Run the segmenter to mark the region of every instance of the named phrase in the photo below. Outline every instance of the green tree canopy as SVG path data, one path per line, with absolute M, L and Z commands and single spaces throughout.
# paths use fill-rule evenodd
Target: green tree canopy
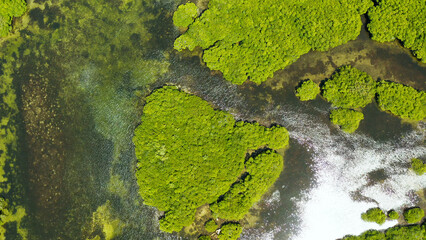
M 289 136 L 285 128 L 279 126 L 268 128 L 255 124 L 236 122 L 230 113 L 214 110 L 209 104 L 198 97 L 181 91 L 174 87 L 164 87 L 153 92 L 146 100 L 141 121 L 141 125 L 136 128 L 133 140 L 138 161 L 138 168 L 136 175 L 140 189 L 139 192 L 147 205 L 154 206 L 165 212 L 165 216 L 160 221 L 160 229 L 167 232 L 179 231 L 193 222 L 196 209 L 204 204 L 216 202 L 219 197 L 229 191 L 231 186 L 245 170 L 244 162 L 247 150 L 251 149 L 255 150 L 264 146 L 274 149 L 284 148 L 288 143 Z
M 12 18 L 21 16 L 25 13 L 27 4 L 25 0 L 1 0 L 0 3 L 0 37 L 4 37 L 5 36 L 9 33 L 12 28 L 11 24 L 12 22 Z
M 220 234 L 218 235 L 218 239 L 221 240 L 237 240 L 241 234 L 242 232 L 242 228 L 239 223 L 229 223 L 222 225 L 220 230 Z
M 381 225 L 386 222 L 386 214 L 379 208 L 372 208 L 368 210 L 366 211 L 368 212 L 362 213 L 361 217 L 364 221 L 371 222 L 375 222 Z
M 364 117 L 363 113 L 354 110 L 348 109 L 343 109 L 339 108 L 341 109 L 335 109 L 331 110 L 330 117 L 332 123 L 340 126 L 342 130 L 348 133 L 352 133 L 359 127 L 360 121 L 364 119 Z
M 399 217 L 398 211 L 397 213 L 395 210 L 390 210 L 390 212 L 389 210 L 387 214 L 389 218 L 389 219 L 393 220 L 397 220 Z
M 375 230 L 369 230 L 365 232 L 358 236 L 345 236 L 342 240 L 422 240 L 426 238 L 426 225 L 425 223 L 421 225 L 396 226 L 388 229 L 383 233 Z
M 212 219 L 208 220 L 205 224 L 205 228 L 208 232 L 212 232 L 217 231 L 215 230 L 219 227 L 218 226 L 214 220 Z
M 404 46 L 412 50 L 415 55 L 423 62 L 426 63 L 426 0 L 378 0 L 378 5 L 372 8 L 367 12 L 371 22 L 367 25 L 369 30 L 372 35 L 372 39 L 381 42 L 393 41 L 393 40 L 398 39 L 402 41 Z
M 306 80 L 308 81 L 303 81 L 301 85 L 296 90 L 296 96 L 302 101 L 306 101 L 315 99 L 320 92 L 320 88 L 319 88 L 318 84 L 317 84 L 311 80 Z
M 382 110 L 391 112 L 391 113 L 404 119 L 408 119 L 417 121 L 422 120 L 426 118 L 426 91 L 418 91 L 414 88 L 397 83 L 386 81 L 380 81 L 377 88 L 377 101 L 379 106 Z
M 208 7 L 189 27 L 188 31 L 175 40 L 174 47 L 177 51 L 187 48 L 192 51 L 196 46 L 200 46 L 204 51 L 203 60 L 211 70 L 220 70 L 226 79 L 236 84 L 241 84 L 248 79 L 258 84 L 273 76 L 274 71 L 283 69 L 294 62 L 302 55 L 312 50 L 325 51 L 354 39 L 359 35 L 362 24 L 360 16 L 374 3 L 370 0 L 306 0 L 302 1 L 286 0 L 278 0 L 262 1 L 256 0 L 236 1 L 231 4 L 226 0 L 210 0 Z
M 411 167 L 414 172 L 418 175 L 422 175 L 426 173 L 426 165 L 422 160 L 415 158 L 413 158 L 411 162 Z
M 211 240 L 211 238 L 212 237 L 208 236 L 202 235 L 204 236 L 201 236 L 197 239 L 200 240 Z
M 424 210 L 418 207 L 413 207 L 415 208 L 406 209 L 403 214 L 404 218 L 406 222 L 411 224 L 412 223 L 416 223 L 422 220 L 425 214 L 424 215 Z
M 337 70 L 330 79 L 326 81 L 323 87 L 323 96 L 336 107 L 349 108 L 361 108 L 372 102 L 375 95 L 375 91 L 376 83 L 371 76 L 364 72 L 350 66 L 344 66 L 337 69 Z
M 197 16 L 198 14 L 198 10 L 197 6 L 193 3 L 192 2 L 188 2 L 188 3 L 179 6 L 177 10 L 175 12 L 173 16 L 173 24 L 179 27 L 188 27 L 194 20 Z

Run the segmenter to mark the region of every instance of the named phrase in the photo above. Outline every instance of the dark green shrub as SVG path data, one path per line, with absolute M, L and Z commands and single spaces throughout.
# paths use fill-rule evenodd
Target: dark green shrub
M 205 236 L 201 236 L 197 239 L 200 240 L 211 240 L 211 237 L 209 236 L 207 236 L 203 235 Z
M 413 158 L 411 162 L 411 167 L 414 172 L 418 175 L 422 175 L 426 173 L 426 165 L 422 160 L 415 158 Z
M 360 16 L 364 14 L 373 3 L 371 0 L 324 0 L 284 1 L 280 0 L 260 1 L 256 0 L 236 1 L 230 4 L 228 0 L 215 0 L 209 2 L 208 8 L 189 27 L 188 31 L 175 40 L 174 48 L 179 51 L 187 48 L 192 51 L 197 45 L 204 50 L 203 59 L 211 70 L 218 70 L 222 72 L 225 79 L 236 84 L 241 84 L 247 80 L 253 81 L 258 84 L 273 76 L 274 71 L 283 69 L 294 62 L 302 55 L 307 53 L 311 50 L 325 51 L 357 38 L 360 32 L 362 24 Z
M 0 37 L 4 37 L 5 36 L 9 33 L 12 28 L 11 24 L 12 22 L 13 17 L 17 17 L 21 16 L 25 13 L 27 4 L 25 0 L 3 0 L 1 1 L 0 2 Z
M 175 12 L 173 16 L 173 24 L 179 27 L 188 27 L 194 20 L 197 16 L 198 14 L 198 10 L 197 6 L 193 3 L 189 2 L 187 3 L 179 6 Z
M 167 232 L 179 231 L 193 222 L 196 209 L 205 204 L 217 201 L 219 197 L 227 192 L 245 169 L 244 162 L 248 148 L 255 150 L 260 147 L 267 146 L 274 149 L 284 148 L 288 143 L 288 133 L 285 128 L 279 126 L 268 128 L 259 125 L 235 121 L 232 115 L 226 112 L 214 110 L 209 103 L 196 96 L 180 91 L 174 87 L 164 87 L 153 92 L 146 100 L 141 119 L 141 125 L 136 128 L 133 140 L 138 161 L 138 168 L 136 175 L 140 189 L 139 191 L 145 204 L 156 207 L 161 211 L 165 211 L 165 216 L 160 221 L 160 229 Z M 255 194 L 264 194 L 259 189 Z
M 226 224 L 221 226 L 220 233 L 218 236 L 218 239 L 221 240 L 237 240 L 240 236 L 242 232 L 242 228 L 239 223 L 228 223 Z
M 349 108 L 361 108 L 372 102 L 375 95 L 376 82 L 366 73 L 350 66 L 343 66 L 338 69 L 328 81 L 326 81 L 323 87 L 323 96 L 336 107 Z
M 404 218 L 406 222 L 411 224 L 412 223 L 416 223 L 422 220 L 425 214 L 424 215 L 424 210 L 418 207 L 413 207 L 415 208 L 406 209 L 403 214 Z
M 379 208 L 373 208 L 371 209 L 370 209 L 365 213 L 362 214 L 361 217 L 364 221 L 371 222 L 375 222 L 381 225 L 386 222 L 386 216 L 384 212 Z
M 348 133 L 353 133 L 358 127 L 361 120 L 364 119 L 364 115 L 360 112 L 354 110 L 348 109 L 340 109 L 342 108 L 338 109 L 331 110 L 330 117 L 332 123 L 340 126 L 342 130 Z
M 393 220 L 397 220 L 399 218 L 399 214 L 395 211 L 393 210 L 389 210 L 387 214 L 389 219 Z
M 377 101 L 379 106 L 382 110 L 391 112 L 395 115 L 405 119 L 415 120 L 416 121 L 423 120 L 426 116 L 426 92 L 422 91 L 418 91 L 414 88 L 397 83 L 385 81 L 380 81 L 377 88 Z
M 309 81 L 304 81 L 301 85 L 301 86 L 296 89 L 296 96 L 302 101 L 306 101 L 315 99 L 320 92 L 320 88 L 319 88 L 318 84 L 317 84 L 311 80 L 307 80 Z
M 205 224 L 205 228 L 208 232 L 212 232 L 217 231 L 215 230 L 219 227 L 218 226 L 214 220 L 212 219 L 208 221 Z

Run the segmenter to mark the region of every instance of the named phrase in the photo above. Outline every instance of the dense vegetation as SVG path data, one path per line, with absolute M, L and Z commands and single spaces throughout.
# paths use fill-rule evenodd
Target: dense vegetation
M 426 92 L 417 90 L 411 87 L 407 86 L 397 83 L 385 81 L 379 81 L 377 88 L 377 101 L 379 106 L 382 110 L 391 112 L 391 113 L 404 119 L 417 120 L 415 121 L 423 120 L 426 116 Z
M 188 27 L 194 20 L 197 16 L 198 14 L 198 10 L 197 6 L 193 3 L 192 2 L 188 2 L 188 3 L 179 6 L 177 10 L 175 12 L 173 16 L 173 24 L 179 27 Z
M 212 219 L 210 220 L 205 223 L 205 227 L 206 231 L 211 232 L 217 231 L 215 230 L 219 227 L 218 226 L 214 220 Z
M 275 149 L 284 148 L 288 143 L 288 133 L 285 128 L 279 126 L 268 128 L 259 125 L 235 121 L 231 114 L 221 111 L 216 111 L 206 102 L 196 96 L 185 93 L 173 87 L 164 87 L 153 92 L 146 100 L 141 120 L 142 124 L 135 129 L 135 135 L 133 139 L 139 168 L 136 173 L 141 195 L 147 205 L 155 206 L 160 210 L 165 212 L 165 216 L 160 221 L 160 229 L 167 232 L 180 231 L 183 227 L 191 224 L 194 219 L 195 210 L 204 204 L 216 202 L 221 195 L 234 191 L 230 187 L 238 178 L 245 169 L 244 162 L 247 150 L 251 149 L 255 150 L 263 146 Z M 277 155 L 269 152 L 261 157 L 252 159 L 248 163 L 248 172 L 253 174 L 253 179 L 258 174 L 263 176 L 263 168 L 268 166 L 268 162 L 257 163 L 258 160 L 274 160 L 274 164 L 279 164 Z M 257 199 L 266 191 L 264 182 L 259 179 L 259 183 L 254 181 L 250 184 L 255 184 L 263 189 L 257 189 L 255 197 L 248 195 L 251 204 L 253 199 Z M 271 166 L 266 170 L 274 170 L 276 166 Z M 271 181 L 273 176 L 265 175 Z M 255 166 L 262 168 L 256 171 Z M 237 204 L 236 209 L 241 210 Z M 282 156 L 280 160 L 282 165 Z
M 258 84 L 273 76 L 274 72 L 291 64 L 304 54 L 312 50 L 325 51 L 354 39 L 359 35 L 362 24 L 360 16 L 365 13 L 374 3 L 370 0 L 313 0 L 299 1 L 283 0 L 261 1 L 257 0 L 237 1 L 231 4 L 226 0 L 210 0 L 208 7 L 189 27 L 188 31 L 175 40 L 174 47 L 177 51 L 187 48 L 192 51 L 196 46 L 200 46 L 204 51 L 203 60 L 211 70 L 220 70 L 226 79 L 236 84 L 241 84 L 248 79 Z
M 415 158 L 413 158 L 411 162 L 411 169 L 418 175 L 422 175 L 426 173 L 426 165 L 422 160 Z
M 349 108 L 361 108 L 372 102 L 376 92 L 375 87 L 376 87 L 376 83 L 371 76 L 364 72 L 350 66 L 344 66 L 339 68 L 329 80 L 324 83 L 323 90 L 323 96 L 336 107 Z
M 386 221 L 386 214 L 379 208 L 373 208 L 366 211 L 366 212 L 361 215 L 361 217 L 364 221 L 371 222 L 375 222 L 381 225 Z
M 423 62 L 426 63 L 426 37 L 425 33 L 426 25 L 426 2 L 423 0 L 378 0 L 378 5 L 370 9 L 368 13 L 370 20 L 368 27 L 373 39 L 380 42 L 392 41 L 396 39 L 401 40 L 404 46 L 412 50 L 415 55 Z
M 320 92 L 320 88 L 319 88 L 318 84 L 317 84 L 311 80 L 307 80 L 302 82 L 301 86 L 296 89 L 296 96 L 302 101 L 306 101 L 315 99 Z
M 204 236 L 201 236 L 197 239 L 200 240 L 211 240 L 211 238 L 212 237 L 208 236 L 202 235 Z
M 220 234 L 218 235 L 218 239 L 221 240 L 237 240 L 242 232 L 242 227 L 237 223 L 228 223 L 223 225 L 222 225 L 220 230 Z
M 406 222 L 412 224 L 412 223 L 416 223 L 422 220 L 425 214 L 423 209 L 422 209 L 418 207 L 413 207 L 415 208 L 406 209 L 403 214 L 404 218 Z
M 340 109 L 335 109 L 331 110 L 330 114 L 330 118 L 332 123 L 340 126 L 342 130 L 348 133 L 352 133 L 357 129 L 359 125 L 361 120 L 365 118 L 364 117 L 363 113 L 353 110 L 349 109 L 345 109 L 339 108 Z
M 365 232 L 358 236 L 347 236 L 342 239 L 347 240 L 422 240 L 426 238 L 426 222 L 421 225 L 397 226 L 387 229 L 384 233 L 379 231 L 373 230 L 369 230 Z
M 282 156 L 272 151 L 268 151 L 266 152 L 251 158 L 245 163 L 245 167 L 248 174 L 238 182 L 232 185 L 230 189 L 218 202 L 211 205 L 211 209 L 216 217 L 231 220 L 241 220 L 254 203 L 259 201 L 264 193 L 272 186 L 279 176 L 283 169 L 283 163 Z
M 1 1 L 0 2 L 0 37 L 4 37 L 5 36 L 9 33 L 12 28 L 12 25 L 11 27 L 13 17 L 18 17 L 24 14 L 26 10 L 26 1 L 24 0 L 3 0 Z
M 389 219 L 392 220 L 397 220 L 399 217 L 398 211 L 397 213 L 395 210 L 390 210 L 387 214 Z

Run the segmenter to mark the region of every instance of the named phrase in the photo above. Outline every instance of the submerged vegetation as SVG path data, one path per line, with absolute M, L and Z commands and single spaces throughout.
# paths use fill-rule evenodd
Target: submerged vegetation
M 314 100 L 320 92 L 321 91 L 319 85 L 314 82 L 311 80 L 306 80 L 308 81 L 303 81 L 300 86 L 296 90 L 296 96 L 302 101 Z
M 139 167 L 136 174 L 141 194 L 145 204 L 156 207 L 166 213 L 160 221 L 160 229 L 167 232 L 179 231 L 193 222 L 196 209 L 204 204 L 216 202 L 220 196 L 225 194 L 224 198 L 213 210 L 217 209 L 219 215 L 236 220 L 244 215 L 255 201 L 259 199 L 273 182 L 282 170 L 282 157 L 271 151 L 261 154 L 247 162 L 245 167 L 245 156 L 248 150 L 255 150 L 263 146 L 267 146 L 272 149 L 284 148 L 288 144 L 289 136 L 285 128 L 279 126 L 268 128 L 255 124 L 236 122 L 230 114 L 222 111 L 214 110 L 209 104 L 198 97 L 181 91 L 174 87 L 164 87 L 153 92 L 146 100 L 140 126 L 136 128 L 133 140 Z M 247 200 L 235 198 L 240 192 L 245 194 Z M 248 172 L 248 177 L 237 180 L 244 171 Z M 236 217 L 225 214 L 237 210 Z M 249 183 L 258 188 L 249 189 Z M 246 187 L 241 190 L 239 186 Z
M 208 3 L 208 8 L 190 25 L 188 30 L 174 42 L 174 48 L 179 51 L 187 48 L 192 51 L 197 45 L 204 50 L 203 60 L 211 70 L 218 70 L 222 72 L 225 79 L 235 84 L 241 84 L 247 80 L 260 84 L 268 78 L 273 76 L 275 71 L 283 69 L 311 50 L 324 51 L 356 39 L 360 33 L 362 24 L 360 16 L 365 13 L 374 3 L 370 0 L 329 0 L 285 1 L 275 0 L 266 2 L 257 0 L 239 1 L 232 4 L 225 0 L 213 0 Z
M 361 217 L 364 221 L 371 222 L 375 222 L 378 224 L 382 225 L 386 220 L 386 214 L 379 208 L 373 208 L 366 211 L 366 212 L 361 215 Z
M 411 169 L 418 175 L 422 175 L 426 173 L 426 165 L 421 159 L 413 158 L 411 161 Z
M 332 123 L 340 126 L 340 128 L 344 131 L 348 133 L 353 133 L 358 127 L 360 123 L 360 121 L 364 119 L 364 117 L 363 113 L 354 110 L 348 109 L 344 109 L 338 108 L 340 109 L 335 109 L 331 110 L 330 117 Z
M 25 13 L 27 4 L 25 0 L 4 0 L 0 1 L 0 37 L 3 37 L 7 35 L 11 31 L 12 27 L 12 21 L 13 17 L 19 17 L 23 15 Z
M 425 36 L 426 22 L 426 2 L 423 0 L 379 0 L 377 6 L 372 7 L 368 12 L 368 17 L 370 18 L 370 22 L 368 25 L 368 29 L 372 35 L 372 39 L 381 42 L 395 41 L 395 39 L 399 39 L 405 47 L 411 49 L 416 57 L 426 64 L 426 40 Z

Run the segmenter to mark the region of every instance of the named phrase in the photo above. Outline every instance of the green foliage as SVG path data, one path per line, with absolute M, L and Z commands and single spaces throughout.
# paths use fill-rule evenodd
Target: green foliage
M 366 213 L 362 213 L 361 217 L 364 221 L 371 222 L 375 222 L 381 225 L 386 221 L 386 214 L 379 208 L 371 208 L 373 209 L 369 209 Z
M 387 214 L 389 219 L 393 220 L 397 220 L 399 218 L 399 214 L 394 210 L 389 210 Z
M 332 122 L 332 123 L 340 126 L 342 130 L 348 133 L 353 133 L 358 127 L 361 120 L 364 119 L 364 115 L 360 112 L 354 110 L 348 109 L 333 109 L 330 114 L 330 118 Z
M 198 10 L 197 6 L 193 3 L 192 2 L 188 2 L 188 3 L 179 6 L 175 12 L 173 16 L 173 24 L 179 27 L 188 27 L 194 20 L 197 16 L 198 14 Z
M 238 220 L 242 219 L 252 206 L 252 205 L 260 200 L 262 196 L 274 183 L 279 176 L 283 169 L 283 160 L 281 155 L 271 151 L 267 151 L 253 158 L 251 158 L 245 163 L 245 167 L 248 174 L 245 178 L 234 184 L 232 186 L 228 192 L 217 202 L 211 205 L 210 207 L 214 215 L 221 218 L 231 220 Z
M 422 160 L 415 158 L 413 158 L 411 163 L 411 167 L 414 172 L 418 175 L 422 175 L 426 173 L 426 165 Z
M 208 232 L 212 232 L 217 231 L 215 230 L 219 227 L 218 226 L 214 220 L 212 219 L 208 221 L 205 224 L 205 228 Z
M 211 238 L 212 237 L 208 236 L 202 235 L 204 236 L 201 236 L 197 239 L 200 240 L 211 240 Z
M 248 79 L 258 84 L 273 76 L 274 71 L 283 69 L 294 62 L 302 55 L 312 50 L 325 51 L 354 39 L 359 35 L 362 24 L 360 16 L 366 12 L 369 7 L 373 5 L 372 0 L 306 0 L 302 1 L 282 0 L 261 1 L 257 0 L 236 1 L 231 4 L 226 0 L 211 0 L 207 8 L 189 27 L 188 31 L 175 40 L 174 47 L 177 51 L 187 48 L 192 51 L 196 46 L 200 46 L 204 51 L 203 60 L 211 70 L 220 70 L 226 79 L 236 84 L 241 84 Z
M 368 28 L 374 40 L 381 42 L 393 41 L 397 38 L 403 42 L 404 46 L 412 50 L 417 57 L 419 59 L 426 64 L 426 37 L 425 33 L 426 25 L 426 2 L 423 0 L 379 0 L 377 6 L 373 7 L 367 12 L 371 22 L 368 24 Z
M 220 233 L 218 236 L 218 240 L 237 240 L 241 234 L 242 232 L 242 228 L 239 223 L 228 223 L 221 226 Z
M 21 16 L 25 13 L 27 4 L 26 4 L 25 0 L 1 0 L 0 3 L 0 37 L 4 37 L 5 36 L 9 33 L 12 28 L 11 23 L 12 25 L 12 18 Z
M 426 225 L 425 224 L 421 225 L 397 226 L 387 229 L 384 233 L 374 230 L 369 230 L 365 232 L 358 236 L 347 236 L 342 239 L 345 240 L 424 240 L 426 237 Z
M 420 221 L 421 221 L 425 214 L 423 209 L 422 209 L 418 207 L 413 207 L 415 208 L 406 209 L 403 214 L 404 218 L 406 222 L 411 224 L 412 223 L 416 223 Z
M 404 119 L 408 119 L 417 121 L 425 119 L 426 115 L 426 91 L 418 91 L 414 88 L 397 83 L 385 81 L 380 81 L 377 87 L 377 101 L 379 106 L 382 110 L 391 112 L 391 113 Z
M 230 186 L 235 182 L 244 170 L 244 161 L 247 150 L 266 146 L 277 149 L 285 147 L 288 143 L 288 133 L 285 128 L 279 127 L 266 128 L 257 124 L 238 122 L 228 113 L 214 110 L 209 104 L 198 97 L 183 92 L 174 87 L 164 87 L 153 92 L 146 100 L 141 121 L 141 125 L 136 128 L 133 140 L 139 168 L 136 173 L 141 195 L 147 205 L 154 206 L 161 211 L 165 211 L 165 216 L 160 221 L 161 230 L 169 232 L 180 231 L 182 227 L 189 225 L 193 222 L 196 209 L 204 204 L 214 202 L 229 190 Z
M 335 106 L 345 108 L 357 108 L 364 107 L 372 101 L 375 95 L 376 82 L 366 73 L 350 66 L 344 66 L 339 68 L 331 78 L 330 80 L 326 81 L 323 87 L 323 96 Z
M 306 101 L 315 99 L 320 92 L 320 88 L 319 88 L 318 84 L 317 84 L 311 80 L 309 80 L 303 82 L 300 87 L 297 88 L 296 92 L 296 96 L 302 101 Z

